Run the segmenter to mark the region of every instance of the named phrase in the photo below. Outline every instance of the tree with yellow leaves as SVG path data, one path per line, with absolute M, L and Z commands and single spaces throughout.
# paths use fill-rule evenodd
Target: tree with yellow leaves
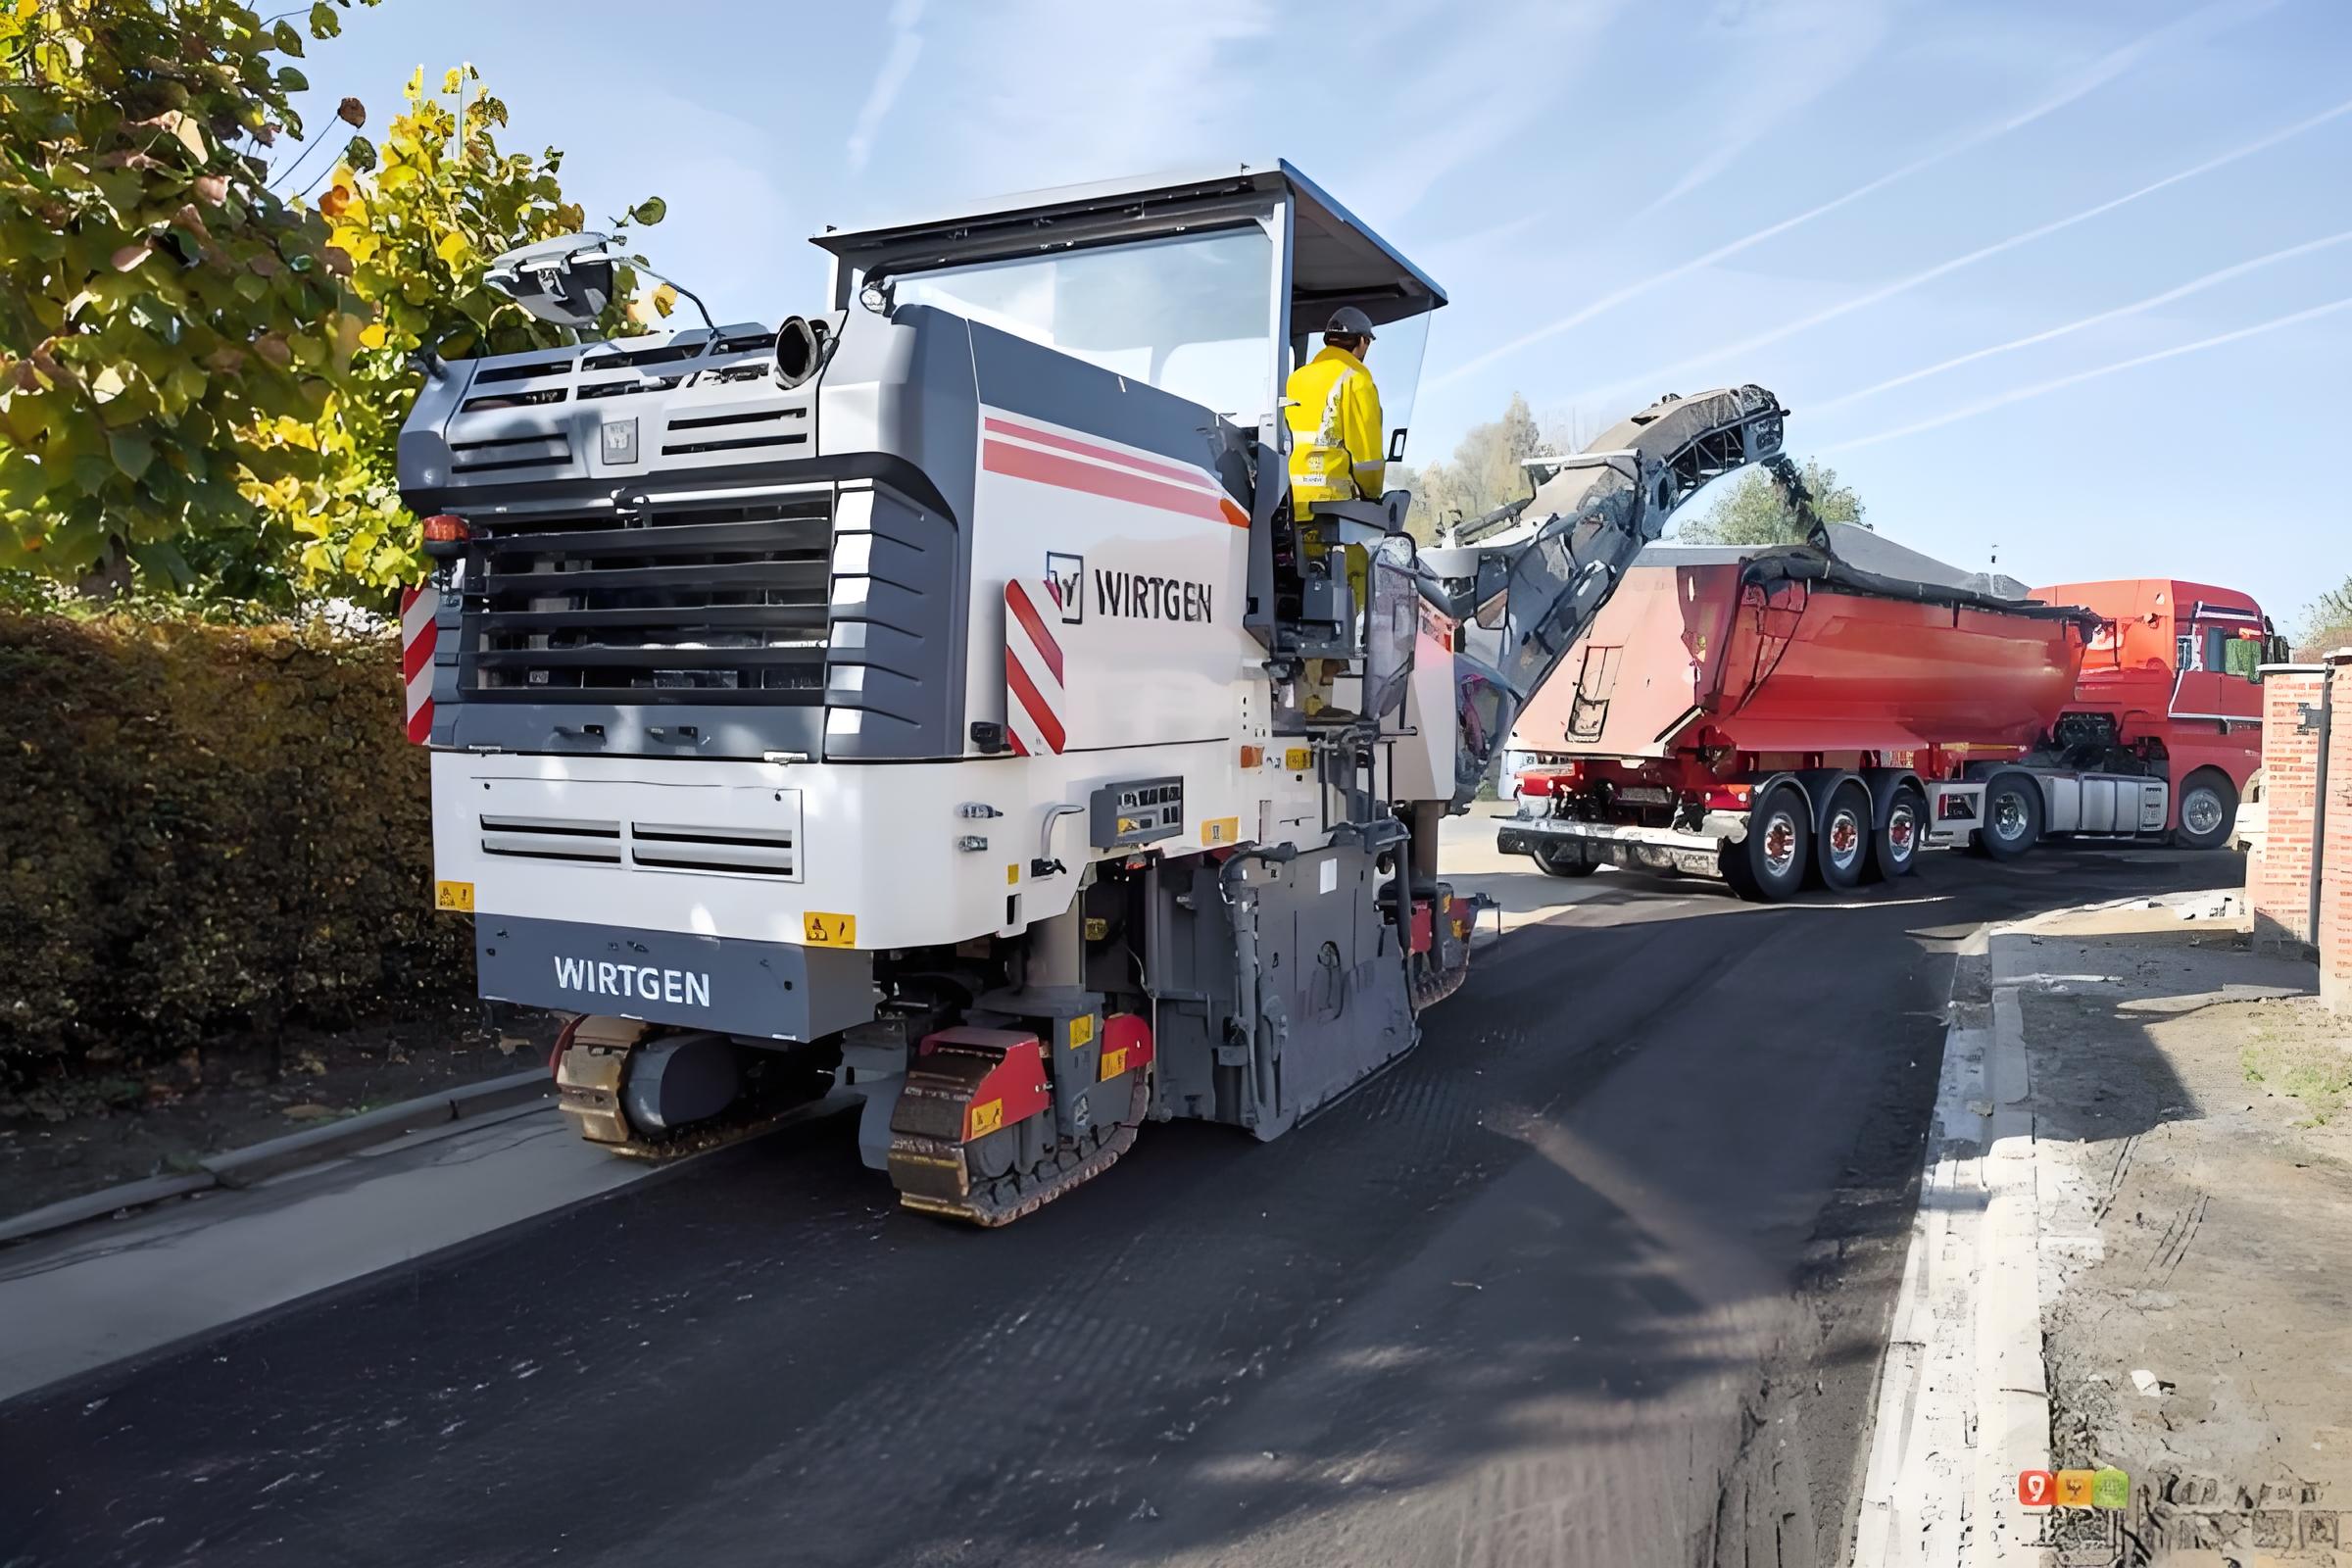
M 213 581 L 241 596 L 280 589 L 285 538 L 268 541 L 238 486 L 300 482 L 301 453 L 256 450 L 246 434 L 259 421 L 313 419 L 341 384 L 362 324 L 322 219 L 271 191 L 270 146 L 301 125 L 288 100 L 309 85 L 298 67 L 306 30 L 232 0 L 0 0 L 0 570 L 27 570 L 104 595 L 139 583 L 168 590 Z M 335 5 L 310 6 L 306 31 L 318 40 L 339 31 Z
M 565 199 L 558 179 L 563 153 L 501 153 L 493 132 L 508 125 L 507 106 L 483 88 L 477 72 L 469 65 L 446 73 L 438 94 L 427 93 L 421 67 L 406 84 L 405 105 L 377 144 L 355 137 L 318 199 L 318 210 L 332 226 L 328 242 L 351 261 L 350 289 L 373 316 L 364 328 L 355 324 L 350 375 L 318 416 L 269 419 L 256 432 L 265 445 L 305 450 L 319 461 L 248 485 L 248 497 L 300 536 L 299 573 L 307 587 L 380 603 L 423 575 L 414 518 L 401 504 L 394 479 L 397 433 L 421 382 L 415 360 L 427 349 L 446 358 L 507 353 L 561 344 L 565 336 L 485 284 L 489 262 L 506 249 L 583 228 L 583 211 Z M 607 226 L 623 240 L 626 225 L 659 223 L 665 205 L 655 196 Z M 624 277 L 604 329 L 614 334 L 633 329 Z

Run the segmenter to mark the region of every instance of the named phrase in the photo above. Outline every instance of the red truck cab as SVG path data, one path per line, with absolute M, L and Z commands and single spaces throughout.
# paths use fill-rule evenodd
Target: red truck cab
M 2282 642 L 2252 597 L 2239 591 L 2175 579 L 2130 579 L 2035 587 L 2032 596 L 2046 603 L 2082 606 L 2103 618 L 2086 650 L 2074 698 L 2052 726 L 2052 738 L 2078 766 L 2144 766 L 2171 779 L 2172 827 L 2186 843 L 2215 844 L 2225 839 L 2250 774 L 2260 765 L 2262 711 L 2258 665 L 2285 658 Z

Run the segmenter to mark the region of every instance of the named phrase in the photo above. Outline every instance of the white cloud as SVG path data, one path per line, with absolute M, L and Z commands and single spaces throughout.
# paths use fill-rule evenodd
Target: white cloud
M 1830 199 L 1682 263 L 1654 271 L 1590 302 L 1575 311 L 1447 368 L 1428 383 L 1435 388 L 1456 381 L 1498 360 L 1580 325 L 1672 280 L 1696 272 L 2055 113 L 2125 74 L 2154 49 L 2196 42 L 2276 7 L 2281 0 L 2212 0 L 2193 12 L 2138 37 L 2061 78 L 2042 98 L 2008 116 L 1980 124 L 1957 138 Z
M 2018 387 L 1925 419 L 1820 449 L 1824 455 L 1848 452 L 1947 426 L 2000 408 L 2152 364 L 2297 326 L 2352 308 L 2352 297 L 2344 297 L 2313 308 L 2278 317 L 2255 324 L 2081 371 Z
M 1396 112 L 1419 131 L 1410 137 L 1381 137 L 1369 163 L 1348 172 L 1348 189 L 1378 193 L 1377 210 L 1392 220 L 1407 213 L 1455 172 L 1500 151 L 1538 117 L 1559 109 L 1567 81 L 1606 60 L 1595 43 L 1630 0 L 1529 0 L 1506 9 L 1496 6 L 1456 8 L 1434 19 L 1449 43 L 1434 50 L 1416 50 L 1408 40 L 1393 42 L 1369 102 Z
M 1769 133 L 1839 85 L 1875 53 L 1888 32 L 1889 17 L 1885 3 L 1856 4 L 1849 0 L 1799 0 L 1788 5 L 1758 6 L 1742 0 L 1726 0 L 1717 10 L 1715 30 L 1733 45 L 1727 77 L 1698 96 L 1715 105 L 1717 128 L 1699 159 L 1636 217 L 1638 221 L 1716 177 Z
M 1656 386 L 1688 372 L 1717 369 L 1751 353 L 1849 314 L 1905 293 L 1980 262 L 2095 219 L 2139 200 L 2255 155 L 2352 113 L 2351 99 L 2256 139 L 2099 203 L 1953 257 L 1778 326 L 1619 380 L 1585 395 L 1597 402 L 1628 388 Z
M 2278 250 L 2208 272 L 2171 289 L 2035 332 L 1949 358 L 1825 400 L 1809 403 L 1806 411 L 1814 416 L 1972 364 L 2050 341 L 2156 309 L 2268 267 L 2352 242 L 2352 230 L 2346 230 Z
M 926 0 L 896 0 L 889 15 L 892 43 L 859 110 L 847 142 L 848 165 L 853 175 L 863 171 L 870 157 L 874 141 L 915 66 L 923 41 L 918 28 Z
M 1250 69 L 1264 52 L 1238 47 L 1267 36 L 1279 13 L 1273 0 L 1201 0 L 1180 9 L 1119 4 L 1073 6 L 1062 0 L 1019 0 L 972 16 L 974 30 L 957 40 L 958 75 L 928 122 L 941 155 L 964 167 L 958 185 L 969 195 L 1146 172 L 1174 164 L 1265 156 L 1235 131 L 1258 110 L 1279 114 L 1292 92 L 1282 81 Z

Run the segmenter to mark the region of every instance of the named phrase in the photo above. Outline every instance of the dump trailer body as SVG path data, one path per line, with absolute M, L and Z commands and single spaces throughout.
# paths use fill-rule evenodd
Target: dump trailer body
M 1659 548 L 1645 553 L 1548 688 L 1521 714 L 1511 745 L 1541 760 L 1521 776 L 1522 818 L 1501 830 L 1500 848 L 1527 853 L 1555 874 L 1578 874 L 1602 863 L 1726 876 L 1740 892 L 1780 898 L 1809 880 L 1838 887 L 1907 870 L 1919 846 L 1978 836 L 1997 810 L 2011 839 L 2022 828 L 2133 834 L 2164 826 L 2161 780 L 2095 781 L 2029 761 L 2075 692 L 2097 617 L 2077 608 L 2007 597 L 1992 584 L 1848 529 L 1832 528 L 1828 547 Z
M 1682 751 L 1729 748 L 1742 753 L 1911 752 L 1938 746 L 2020 750 L 2033 743 L 2073 692 L 2083 645 L 2070 618 L 2024 609 L 1886 597 L 1839 582 L 1789 577 L 1779 563 L 1735 550 L 1662 550 L 1646 553 L 1555 680 L 1526 710 L 1517 732 L 1530 748 L 1553 755 L 1666 759 Z

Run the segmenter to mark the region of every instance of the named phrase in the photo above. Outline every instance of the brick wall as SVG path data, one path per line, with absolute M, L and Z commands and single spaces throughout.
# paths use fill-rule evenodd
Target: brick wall
M 2321 850 L 2321 902 L 2319 927 L 2315 940 L 2319 952 L 2322 997 L 2337 1010 L 2352 1010 L 2352 652 L 2328 656 L 2328 678 L 2330 689 L 2330 735 L 2327 761 Z
M 2330 674 L 2327 665 L 2267 665 L 2262 673 L 2264 700 L 2263 755 L 2265 828 L 2260 849 L 2248 857 L 2247 905 L 2252 913 L 2257 950 L 2307 950 L 2316 940 L 2309 923 L 2314 866 L 2313 831 L 2319 735 L 2299 729 L 2305 705 L 2318 709 Z M 2352 722 L 2347 722 L 2337 741 L 2352 740 Z

